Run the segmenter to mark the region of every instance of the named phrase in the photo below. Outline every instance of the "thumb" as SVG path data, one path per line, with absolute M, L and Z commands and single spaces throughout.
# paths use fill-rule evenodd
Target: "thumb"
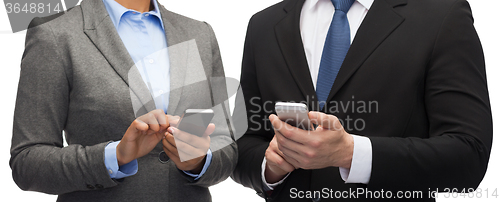
M 320 126 L 324 129 L 326 129 L 334 131 L 343 130 L 343 127 L 339 120 L 336 116 L 326 114 L 321 112 L 317 112 L 313 111 L 314 112 L 309 112 L 308 116 L 312 123 L 313 123 Z
M 204 133 L 202 137 L 207 137 L 212 134 L 215 130 L 215 125 L 212 123 L 210 123 Z

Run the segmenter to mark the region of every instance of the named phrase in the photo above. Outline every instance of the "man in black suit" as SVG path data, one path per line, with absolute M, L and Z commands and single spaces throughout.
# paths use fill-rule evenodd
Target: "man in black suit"
M 470 7 L 466 0 L 356 0 L 346 15 L 350 25 L 351 44 L 326 100 L 318 101 L 316 84 L 319 80 L 324 49 L 317 44 L 326 44 L 328 26 L 334 12 L 330 1 L 314 0 L 285 0 L 254 15 L 249 22 L 242 65 L 241 84 L 246 106 L 248 129 L 243 137 L 238 140 L 239 162 L 232 176 L 234 180 L 255 190 L 268 201 L 301 201 L 386 200 L 391 197 L 400 200 L 434 201 L 433 196 L 436 191 L 470 192 L 477 188 L 487 170 L 492 140 L 492 121 L 482 48 L 474 27 Z M 277 101 L 306 103 L 311 112 L 308 117 L 320 127 L 310 132 L 290 127 L 275 116 L 274 105 Z M 322 23 L 324 16 L 328 16 L 328 23 Z

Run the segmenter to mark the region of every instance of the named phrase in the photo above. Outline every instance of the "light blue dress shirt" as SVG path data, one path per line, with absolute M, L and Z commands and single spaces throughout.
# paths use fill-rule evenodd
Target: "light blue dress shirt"
M 156 0 L 152 0 L 154 7 L 152 11 L 141 13 L 137 11 L 125 8 L 114 0 L 103 0 L 104 4 L 115 27 L 121 39 L 139 71 L 153 98 L 157 109 L 162 109 L 167 112 L 169 102 L 170 80 L 170 69 L 166 37 L 162 20 L 158 5 Z M 136 174 L 138 169 L 137 159 L 125 165 L 118 166 L 116 155 L 116 148 L 119 142 L 112 142 L 105 147 L 105 164 L 111 178 L 118 179 L 130 176 Z M 212 160 L 212 151 L 208 150 L 204 166 L 200 174 L 194 174 L 184 171 L 184 173 L 198 180 L 207 170 Z

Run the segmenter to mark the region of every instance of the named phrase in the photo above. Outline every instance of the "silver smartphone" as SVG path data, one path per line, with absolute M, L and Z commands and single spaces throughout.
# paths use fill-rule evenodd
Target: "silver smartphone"
M 308 114 L 309 111 L 306 105 L 302 103 L 277 102 L 275 105 L 275 109 L 278 117 L 283 121 L 295 127 L 305 130 L 314 130 L 314 126 L 313 125 L 310 121 Z
M 204 133 L 211 121 L 214 115 L 214 111 L 211 109 L 187 109 L 180 119 L 177 128 L 182 131 L 201 137 Z

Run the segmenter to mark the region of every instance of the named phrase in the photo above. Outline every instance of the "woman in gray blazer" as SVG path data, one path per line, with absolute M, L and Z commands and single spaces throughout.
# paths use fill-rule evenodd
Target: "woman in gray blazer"
M 213 30 L 209 25 L 168 11 L 154 0 L 137 1 L 133 0 L 87 0 L 62 15 L 33 19 L 26 37 L 26 46 L 21 65 L 21 71 L 15 112 L 10 164 L 15 181 L 21 189 L 59 195 L 58 201 L 211 201 L 208 187 L 224 180 L 229 176 L 236 164 L 237 153 L 230 122 L 223 68 L 218 46 Z M 201 138 L 176 129 L 175 116 L 180 116 L 187 109 L 208 109 L 214 109 L 213 123 Z M 179 155 L 192 152 L 200 155 L 183 162 Z M 63 133 L 69 146 L 63 147 Z

